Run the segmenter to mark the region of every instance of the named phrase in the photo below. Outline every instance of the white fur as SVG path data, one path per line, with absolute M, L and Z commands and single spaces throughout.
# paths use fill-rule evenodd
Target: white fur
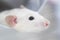
M 26 8 L 20 9 L 21 8 L 18 8 L 14 9 L 6 11 L 1 12 L 0 17 L 0 24 L 2 24 L 8 26 L 10 25 L 7 25 L 6 20 L 5 22 L 5 17 L 9 15 L 13 15 L 17 16 L 17 22 L 16 26 L 12 27 L 14 29 L 20 32 L 39 32 L 44 30 L 48 28 L 49 27 L 45 27 L 43 24 L 43 22 L 47 21 L 50 22 L 42 16 L 37 12 L 30 10 Z M 29 20 L 30 15 L 31 17 L 32 15 L 35 19 L 32 21 Z

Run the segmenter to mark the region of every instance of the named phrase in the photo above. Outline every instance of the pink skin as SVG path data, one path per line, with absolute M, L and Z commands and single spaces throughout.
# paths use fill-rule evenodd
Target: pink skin
M 15 16 L 9 15 L 11 16 L 7 16 L 6 18 L 6 22 L 10 25 L 13 26 L 17 23 L 16 19 L 18 18 Z
M 49 25 L 47 21 L 45 23 L 44 21 L 44 26 L 47 27 Z

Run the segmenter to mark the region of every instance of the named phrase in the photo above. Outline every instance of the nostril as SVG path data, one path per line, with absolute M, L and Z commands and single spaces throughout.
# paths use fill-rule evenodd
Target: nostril
M 48 23 L 45 23 L 45 26 L 48 26 Z
M 49 26 L 49 22 L 44 22 L 44 26 L 47 27 Z

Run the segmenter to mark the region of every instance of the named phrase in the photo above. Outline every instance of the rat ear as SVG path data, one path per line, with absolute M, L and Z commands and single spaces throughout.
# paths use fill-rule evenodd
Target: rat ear
M 15 26 L 17 23 L 17 17 L 15 16 L 9 15 L 11 16 L 6 16 L 5 21 L 6 19 L 7 24 L 10 26 Z
M 22 9 L 26 7 L 24 5 L 20 5 L 21 10 Z

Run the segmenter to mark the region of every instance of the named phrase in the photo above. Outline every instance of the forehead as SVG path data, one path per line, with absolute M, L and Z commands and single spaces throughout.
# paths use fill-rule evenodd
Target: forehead
M 16 8 L 16 9 L 11 10 L 11 12 L 16 13 L 26 14 L 29 13 L 39 13 L 34 11 L 33 11 L 26 8 L 20 9 Z
M 24 9 L 14 9 L 11 11 L 10 12 L 10 13 L 20 16 L 29 15 L 27 14 L 37 15 L 39 13 L 34 11 L 33 11 L 26 8 L 22 8 Z

